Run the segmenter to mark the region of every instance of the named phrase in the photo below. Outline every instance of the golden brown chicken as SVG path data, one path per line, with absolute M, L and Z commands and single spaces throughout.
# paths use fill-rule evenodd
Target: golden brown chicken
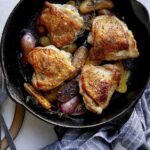
M 41 24 L 46 28 L 49 33 L 50 37 L 50 42 L 51 40 L 52 44 L 59 48 L 70 44 L 74 42 L 78 34 L 83 26 L 84 22 L 83 23 L 83 18 L 79 15 L 78 10 L 74 6 L 66 4 L 63 5 L 59 4 L 52 4 L 48 2 L 45 2 L 45 7 L 39 19 Z
M 129 30 L 128 29 L 125 23 L 124 23 L 116 17 L 114 16 L 103 15 L 95 18 L 92 25 L 92 32 L 88 38 L 89 44 L 90 42 L 93 46 L 90 51 L 90 59 L 93 60 L 118 60 L 130 58 L 135 58 L 139 56 L 139 53 L 136 45 L 136 41 L 134 39 L 132 32 Z
M 71 54 L 67 52 L 61 51 L 54 46 L 50 45 L 52 46 L 44 47 L 37 47 L 32 51 L 28 54 L 28 61 L 32 66 L 33 67 L 35 72 L 33 74 L 32 79 L 32 83 L 36 89 L 46 91 L 52 89 L 56 87 L 71 76 L 75 70 L 75 68 L 71 63 Z
M 95 113 L 100 114 L 102 113 L 103 109 L 105 109 L 109 103 L 110 100 L 120 81 L 121 74 L 120 73 L 120 68 L 116 65 L 111 64 L 108 64 L 101 66 L 85 65 L 82 71 L 79 82 L 80 92 L 80 93 L 83 97 L 83 100 L 87 109 Z

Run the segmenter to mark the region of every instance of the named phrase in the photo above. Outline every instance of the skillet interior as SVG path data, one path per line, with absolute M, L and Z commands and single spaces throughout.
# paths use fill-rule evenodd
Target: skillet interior
M 140 53 L 140 57 L 134 61 L 134 66 L 132 69 L 132 74 L 130 79 L 128 83 L 128 90 L 126 94 L 121 94 L 115 93 L 113 96 L 109 106 L 104 111 L 101 116 L 91 114 L 89 113 L 81 117 L 71 119 L 67 118 L 60 118 L 56 115 L 49 115 L 44 113 L 43 109 L 35 107 L 35 106 L 29 103 L 28 106 L 25 102 L 27 95 L 23 87 L 23 83 L 27 80 L 31 74 L 30 72 L 26 71 L 26 68 L 22 67 L 19 60 L 20 56 L 21 49 L 20 44 L 20 34 L 22 29 L 26 28 L 30 28 L 34 33 L 34 24 L 36 17 L 43 6 L 44 0 L 32 0 L 28 1 L 24 0 L 19 3 L 11 14 L 8 20 L 6 25 L 2 36 L 1 47 L 1 55 L 2 65 L 6 79 L 9 93 L 13 100 L 20 103 L 24 106 L 35 115 L 44 120 L 50 123 L 57 125 L 68 127 L 80 128 L 91 127 L 102 125 L 116 119 L 120 116 L 129 111 L 130 108 L 137 102 L 143 91 L 148 80 L 149 76 L 150 66 L 149 68 L 150 60 L 150 39 L 147 31 L 144 25 L 140 23 L 138 19 L 135 17 L 130 5 L 129 0 L 114 0 L 115 6 L 115 11 L 118 16 L 127 23 L 128 27 L 132 30 L 136 40 L 137 40 L 137 45 Z M 65 0 L 57 0 L 57 3 L 65 3 Z M 51 2 L 56 2 L 56 0 Z

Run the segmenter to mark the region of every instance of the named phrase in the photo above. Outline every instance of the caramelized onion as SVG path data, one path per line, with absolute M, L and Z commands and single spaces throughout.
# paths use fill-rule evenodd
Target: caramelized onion
M 59 106 L 60 111 L 64 113 L 65 114 L 73 114 L 74 113 L 76 108 L 80 101 L 80 96 L 78 95 L 74 97 L 68 101 L 64 103 L 60 103 Z

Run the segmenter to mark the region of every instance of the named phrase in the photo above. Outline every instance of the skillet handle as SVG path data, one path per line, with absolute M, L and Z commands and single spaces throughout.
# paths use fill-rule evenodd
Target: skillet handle
M 5 82 L 9 97 L 14 101 L 21 105 L 23 105 L 23 102 L 21 101 L 23 98 L 22 93 L 21 95 L 20 89 L 16 89 L 16 87 L 15 87 L 8 82 L 7 81 Z
M 19 91 L 20 90 L 15 90 L 15 87 L 9 83 L 6 76 L 5 77 L 4 79 L 4 72 L 2 71 L 2 67 L 0 64 L 0 73 L 2 77 L 2 79 L 4 82 L 3 81 L 4 86 L 3 84 L 5 90 L 7 90 L 7 93 L 10 98 L 16 102 L 21 105 L 23 105 L 23 103 L 19 100 L 21 100 L 23 96 L 22 95 Z

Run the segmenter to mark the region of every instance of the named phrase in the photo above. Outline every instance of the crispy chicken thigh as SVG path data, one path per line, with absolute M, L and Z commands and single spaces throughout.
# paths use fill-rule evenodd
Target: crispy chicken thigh
M 84 24 L 83 19 L 79 14 L 77 9 L 74 6 L 66 4 L 63 5 L 59 4 L 52 4 L 48 2 L 45 2 L 45 6 L 46 6 L 42 12 L 42 13 L 39 19 L 40 19 L 40 23 L 46 28 L 49 33 L 52 44 L 59 48 L 69 44 L 73 43 Z
M 120 69 L 117 65 L 108 64 L 101 66 L 85 65 L 82 71 L 79 82 L 80 92 L 80 93 L 83 97 L 83 100 L 87 109 L 95 113 L 100 114 L 102 113 L 103 109 L 105 109 L 109 103 L 110 100 L 119 83 L 120 79 Z
M 95 18 L 92 25 L 92 32 L 88 38 L 89 44 L 90 42 L 93 46 L 90 51 L 90 59 L 93 60 L 118 60 L 130 58 L 135 58 L 139 56 L 139 53 L 137 49 L 136 42 L 134 39 L 132 32 L 129 30 L 128 29 L 125 23 L 124 23 L 116 17 L 114 16 L 103 15 Z
M 32 79 L 32 83 L 36 89 L 45 91 L 48 90 L 52 89 L 60 85 L 60 84 L 71 76 L 75 70 L 75 68 L 71 63 L 71 54 L 63 51 L 61 51 L 54 46 L 50 45 L 52 46 L 44 47 L 37 47 L 32 51 L 28 54 L 28 61 L 32 66 L 33 67 L 35 72 L 33 74 Z

